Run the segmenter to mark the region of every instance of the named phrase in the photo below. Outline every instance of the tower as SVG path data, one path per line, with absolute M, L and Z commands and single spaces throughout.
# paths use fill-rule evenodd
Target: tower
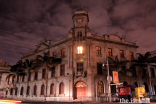
M 73 14 L 72 20 L 73 18 L 73 24 L 74 28 L 85 28 L 85 26 L 88 27 L 89 18 L 88 15 L 87 11 L 86 11 L 83 9 L 77 9 Z
M 83 37 L 89 36 L 93 35 L 91 33 L 91 31 L 88 26 L 89 19 L 88 12 L 81 8 L 79 10 L 78 8 L 75 12 L 74 10 L 72 18 L 73 20 L 73 27 L 68 33 L 68 37 L 74 37 L 81 40 L 83 39 Z

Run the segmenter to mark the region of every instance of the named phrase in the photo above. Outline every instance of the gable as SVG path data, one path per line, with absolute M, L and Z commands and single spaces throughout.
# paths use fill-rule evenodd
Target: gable
M 112 41 L 122 41 L 122 37 L 121 39 L 119 36 L 112 34 L 114 35 L 109 35 L 109 39 Z

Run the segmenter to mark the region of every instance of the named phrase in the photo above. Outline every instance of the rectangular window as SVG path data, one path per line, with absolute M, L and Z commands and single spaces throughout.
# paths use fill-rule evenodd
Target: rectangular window
M 97 55 L 101 55 L 101 47 L 96 47 L 96 53 Z
M 108 48 L 108 56 L 112 56 L 112 49 L 110 48 Z
M 46 69 L 42 69 L 42 79 L 45 79 L 46 73 Z
M 19 75 L 17 75 L 17 84 L 19 81 Z
M 13 76 L 12 79 L 12 83 L 14 83 L 15 76 Z
M 22 78 L 22 82 L 24 82 L 25 76 L 23 74 Z
M 65 49 L 62 49 L 61 52 L 61 57 L 65 57 Z
M 151 68 L 151 77 L 155 77 L 155 73 L 154 68 Z
M 124 58 L 124 51 L 122 50 L 120 50 L 120 57 Z
M 61 65 L 60 68 L 60 76 L 66 75 L 65 74 L 65 65 Z
M 102 74 L 102 64 L 101 63 L 97 63 L 97 74 Z
M 130 52 L 130 59 L 133 60 L 134 59 L 133 52 Z
M 77 47 L 78 51 L 78 54 L 82 54 L 82 46 L 78 46 L 80 47 Z
M 52 67 L 51 73 L 51 77 L 55 77 L 55 67 Z
M 56 52 L 53 52 L 53 57 L 56 57 Z
M 80 71 L 78 72 L 83 71 L 83 63 L 77 63 L 77 71 Z
M 37 80 L 38 76 L 38 72 L 35 72 L 34 80 Z
M 31 72 L 29 72 L 28 79 L 29 82 L 31 79 Z

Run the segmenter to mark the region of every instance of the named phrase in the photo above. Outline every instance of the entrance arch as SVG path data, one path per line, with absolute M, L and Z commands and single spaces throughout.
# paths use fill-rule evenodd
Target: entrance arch
M 86 86 L 85 82 L 81 81 L 78 81 L 75 85 L 74 89 L 75 91 L 74 90 L 75 94 L 75 99 L 81 99 L 85 97 L 86 97 L 86 93 L 87 89 L 86 91 Z

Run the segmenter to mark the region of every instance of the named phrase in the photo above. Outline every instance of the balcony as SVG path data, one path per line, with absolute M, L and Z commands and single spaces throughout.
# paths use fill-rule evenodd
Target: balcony
M 79 71 L 78 72 L 77 71 L 75 75 L 77 76 L 75 77 L 86 77 L 87 73 L 87 71 Z

